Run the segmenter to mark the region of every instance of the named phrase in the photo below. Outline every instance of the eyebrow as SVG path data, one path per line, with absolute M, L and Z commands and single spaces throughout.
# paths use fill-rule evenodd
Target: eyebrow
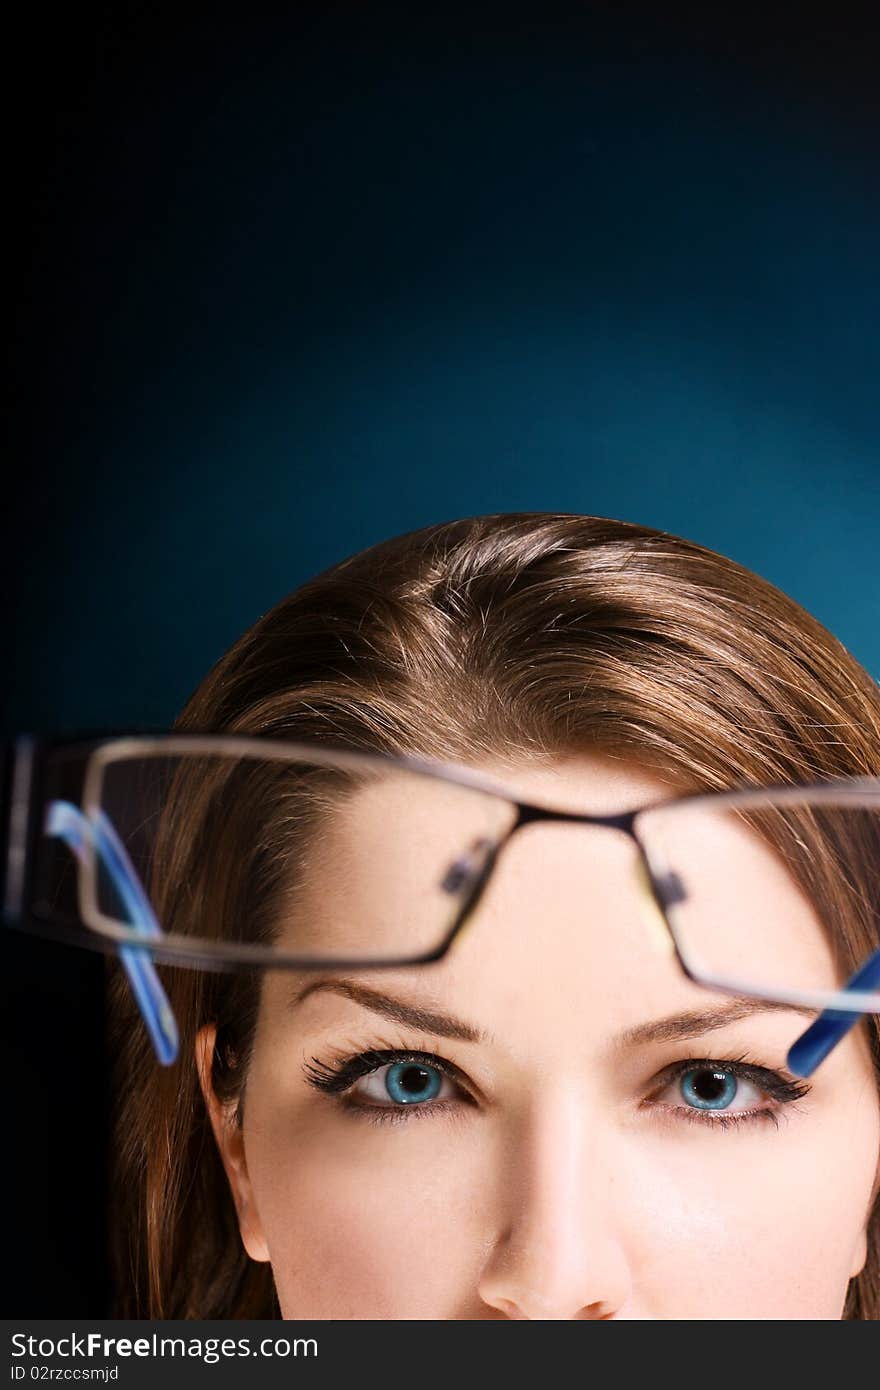
M 794 1012 L 814 1019 L 819 1010 L 793 1004 L 735 995 L 730 1002 L 710 1009 L 685 1011 L 680 1014 L 633 1026 L 623 1031 L 613 1042 L 616 1047 L 622 1049 L 650 1043 L 690 1040 L 750 1017 L 769 1012 L 783 1011 Z
M 495 1042 L 490 1034 L 451 1015 L 427 1009 L 346 979 L 333 977 L 315 979 L 292 998 L 292 1005 L 302 1003 L 309 995 L 323 990 L 341 994 L 368 1009 L 397 1023 L 405 1024 L 437 1036 L 464 1041 L 485 1044 Z
M 429 1010 L 347 979 L 335 977 L 323 977 L 310 982 L 290 1000 L 294 1007 L 312 994 L 322 991 L 338 993 L 367 1009 L 400 1024 L 408 1025 L 440 1037 L 482 1044 L 491 1044 L 496 1041 L 491 1034 L 452 1015 Z M 692 1010 L 631 1027 L 616 1036 L 611 1045 L 620 1050 L 646 1044 L 694 1039 L 738 1021 L 767 1012 L 782 1011 L 795 1012 L 814 1019 L 818 1010 L 787 1003 L 737 996 L 729 1003 L 705 1010 Z

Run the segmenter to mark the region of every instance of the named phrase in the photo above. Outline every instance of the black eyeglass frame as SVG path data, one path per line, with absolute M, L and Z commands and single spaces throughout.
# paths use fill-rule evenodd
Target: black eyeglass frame
M 784 1002 L 803 1001 L 803 992 L 754 990 L 695 972 L 683 953 L 668 909 L 682 899 L 682 885 L 675 874 L 659 874 L 638 831 L 639 819 L 659 809 L 706 805 L 735 808 L 768 802 L 787 804 L 827 802 L 860 805 L 875 797 L 880 811 L 880 777 L 858 777 L 803 784 L 790 783 L 685 793 L 614 814 L 578 812 L 524 800 L 500 783 L 467 767 L 414 756 L 357 751 L 330 743 L 315 744 L 272 737 L 125 730 L 44 739 L 25 734 L 4 744 L 0 813 L 0 894 L 3 925 L 115 956 L 121 946 L 148 952 L 155 960 L 201 969 L 369 970 L 435 963 L 444 957 L 473 914 L 507 845 L 520 828 L 537 822 L 566 823 L 607 828 L 624 833 L 635 844 L 641 885 L 652 901 L 668 934 L 669 947 L 685 977 L 700 986 Z M 200 940 L 197 947 L 171 937 L 158 941 L 109 924 L 102 930 L 68 918 L 61 922 L 33 898 L 32 872 L 47 805 L 46 773 L 51 759 L 58 754 L 83 758 L 86 810 L 90 772 L 100 764 L 101 750 L 121 748 L 145 756 L 221 751 L 244 757 L 268 757 L 362 770 L 392 767 L 456 784 L 504 801 L 517 812 L 513 823 L 488 853 L 454 920 L 437 946 L 421 954 L 379 958 L 301 957 L 246 943 Z M 854 1013 L 865 1010 L 865 996 L 848 992 L 842 1007 Z

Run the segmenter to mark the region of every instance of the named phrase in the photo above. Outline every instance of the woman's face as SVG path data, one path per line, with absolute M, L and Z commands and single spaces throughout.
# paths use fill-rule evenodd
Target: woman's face
M 270 1264 L 285 1319 L 651 1319 L 840 1318 L 849 1282 L 866 1260 L 866 1228 L 880 1156 L 880 1106 L 863 1025 L 853 1030 L 806 1083 L 785 1071 L 786 1052 L 807 1022 L 788 1008 L 749 1012 L 687 980 L 650 930 L 633 876 L 635 846 L 615 832 L 540 821 L 521 828 L 506 847 L 473 919 L 445 958 L 434 965 L 350 973 L 266 973 L 240 1131 L 206 1093 L 249 1256 Z M 432 849 L 397 785 L 352 799 L 331 840 L 338 873 L 324 873 L 306 907 L 329 940 L 355 902 L 374 910 L 395 887 L 377 869 L 383 842 L 409 864 Z M 674 793 L 666 783 L 623 761 L 587 756 L 503 775 L 504 784 L 533 799 L 599 812 L 627 809 Z M 737 864 L 736 889 L 747 914 L 750 890 L 765 913 L 784 914 L 808 953 L 822 946 L 819 925 L 793 884 L 768 872 L 759 846 Z M 212 1030 L 202 1030 L 198 1052 L 203 1080 Z

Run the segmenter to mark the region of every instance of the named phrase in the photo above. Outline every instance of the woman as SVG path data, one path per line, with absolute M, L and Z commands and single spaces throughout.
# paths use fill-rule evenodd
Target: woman
M 114 1142 L 117 1316 L 441 1319 L 548 1318 L 877 1318 L 880 1314 L 880 1037 L 876 1015 L 858 1022 L 807 1082 L 786 1069 L 787 1052 L 803 1026 L 787 1008 L 747 1009 L 688 980 L 665 952 L 651 950 L 632 887 L 633 852 L 623 836 L 552 821 L 528 826 L 508 847 L 462 936 L 436 964 L 359 972 L 218 974 L 166 969 L 161 976 L 181 1028 L 181 1064 L 158 1069 L 119 970 L 112 982 L 117 1120 Z M 336 565 L 283 600 L 236 643 L 197 689 L 175 727 L 425 758 L 477 770 L 524 801 L 608 815 L 694 792 L 880 774 L 880 693 L 865 671 L 817 621 L 763 580 L 706 548 L 646 527 L 576 515 L 517 513 L 463 519 L 392 539 Z M 187 913 L 202 934 L 251 934 L 241 915 L 281 931 L 296 913 L 318 942 L 380 915 L 393 888 L 379 869 L 396 852 L 404 874 L 437 853 L 417 803 L 392 791 L 331 816 L 298 861 L 295 895 L 280 893 L 268 828 L 244 849 L 226 825 L 216 854 L 181 821 L 165 835 L 171 875 L 160 920 Z M 862 884 L 837 873 L 849 905 L 818 920 L 791 880 L 747 844 L 740 859 L 705 858 L 729 936 L 750 922 L 756 944 L 781 919 L 796 923 L 790 950 L 854 965 L 880 939 L 873 911 L 854 925 Z

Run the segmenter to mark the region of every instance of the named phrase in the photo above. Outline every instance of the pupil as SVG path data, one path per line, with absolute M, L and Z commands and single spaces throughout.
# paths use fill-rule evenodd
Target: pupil
M 700 1099 L 709 1102 L 718 1100 L 724 1095 L 728 1085 L 728 1080 L 725 1074 L 705 1072 L 697 1073 L 693 1087 L 694 1091 Z
M 410 1064 L 400 1075 L 399 1084 L 404 1090 L 413 1093 L 417 1093 L 425 1089 L 430 1079 L 427 1072 L 422 1068 Z

